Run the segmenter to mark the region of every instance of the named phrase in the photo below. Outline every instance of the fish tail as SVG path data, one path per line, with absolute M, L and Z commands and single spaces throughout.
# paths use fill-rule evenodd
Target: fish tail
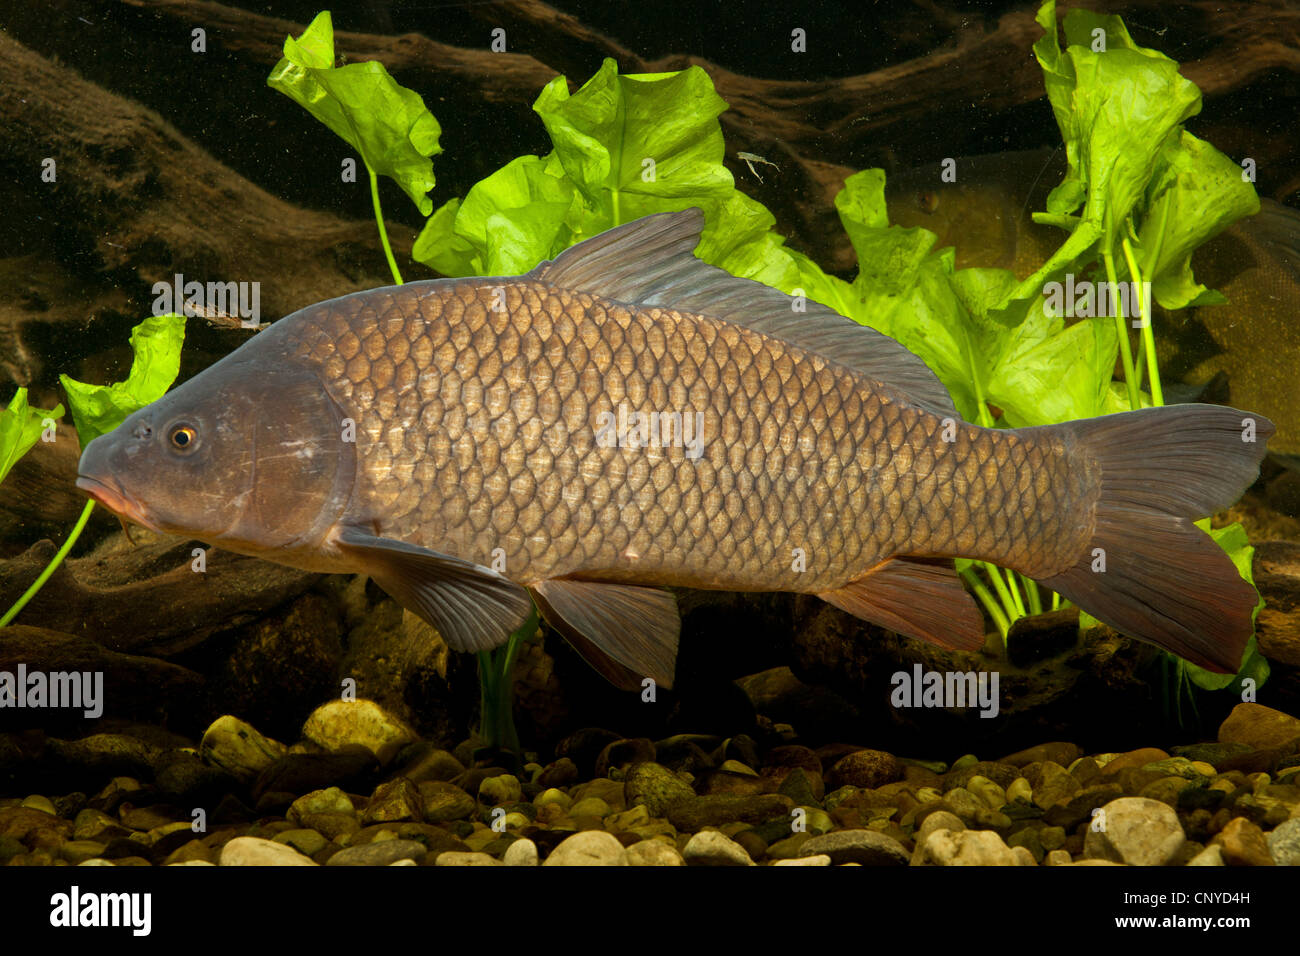
M 1095 475 L 1095 492 L 1084 506 L 1092 512 L 1080 516 L 1084 527 L 1091 525 L 1091 537 L 1064 572 L 1038 579 L 1097 618 L 1129 636 L 1145 640 L 1205 668 L 1222 673 L 1236 672 L 1253 629 L 1252 612 L 1258 597 L 1222 549 L 1192 522 L 1231 505 L 1255 479 L 1274 425 L 1265 418 L 1226 407 L 1192 404 L 1147 409 L 1051 426 L 1064 439 L 1070 466 Z

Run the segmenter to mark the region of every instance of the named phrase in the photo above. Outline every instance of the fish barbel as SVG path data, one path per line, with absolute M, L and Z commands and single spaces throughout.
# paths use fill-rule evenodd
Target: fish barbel
M 694 209 L 645 217 L 582 242 L 523 276 L 434 280 L 361 292 L 308 307 L 282 320 L 85 448 L 77 484 L 118 514 L 150 527 L 308 570 L 366 573 L 462 652 L 500 645 L 537 608 L 611 682 L 636 688 L 646 676 L 671 687 L 680 624 L 673 595 L 662 586 L 812 593 L 861 618 L 946 647 L 975 649 L 984 643 L 984 620 L 948 558 L 987 559 L 1040 580 L 1103 621 L 1217 671 L 1237 669 L 1257 597 L 1225 554 L 1191 522 L 1231 503 L 1254 478 L 1272 423 L 1233 409 L 1200 404 L 1157 408 L 1052 426 L 994 430 L 963 422 L 934 373 L 897 342 L 823 307 L 735 277 L 694 257 L 703 215 Z

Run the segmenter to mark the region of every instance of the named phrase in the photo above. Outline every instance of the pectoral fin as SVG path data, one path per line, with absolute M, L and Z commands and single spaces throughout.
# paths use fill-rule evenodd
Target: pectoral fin
M 497 572 L 465 560 L 403 542 L 347 530 L 337 539 L 340 549 L 360 560 L 367 573 L 395 600 L 433 625 L 452 649 L 464 652 L 485 651 L 502 644 L 526 621 L 534 608 L 526 590 Z
M 588 663 L 614 685 L 625 690 L 640 690 L 645 677 L 651 678 L 662 688 L 672 687 L 680 628 L 680 621 L 674 596 L 669 592 L 653 588 L 567 579 L 555 579 L 538 583 L 531 589 L 542 615 L 550 625 L 563 634 Z
M 841 588 L 818 594 L 822 599 L 853 615 L 901 634 L 947 648 L 959 650 L 976 650 L 983 646 L 985 635 L 982 613 L 962 584 L 951 563 L 912 558 L 892 558 Z

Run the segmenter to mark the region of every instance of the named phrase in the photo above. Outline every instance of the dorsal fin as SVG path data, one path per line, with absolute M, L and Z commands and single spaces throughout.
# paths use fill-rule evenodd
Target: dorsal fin
M 885 385 L 916 406 L 933 413 L 960 418 L 946 389 L 924 362 L 893 339 L 849 319 L 819 303 L 807 299 L 803 313 L 793 310 L 794 298 L 761 283 L 735 276 L 694 256 L 705 217 L 698 207 L 677 212 L 653 214 L 607 231 L 574 246 L 534 268 L 527 276 L 563 289 L 587 292 L 630 305 L 657 306 L 705 315 L 745 327 L 818 354 Z

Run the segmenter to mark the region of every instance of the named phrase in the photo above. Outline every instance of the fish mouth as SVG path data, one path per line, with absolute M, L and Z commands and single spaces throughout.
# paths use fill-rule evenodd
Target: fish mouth
M 121 517 L 151 530 L 158 530 L 144 515 L 143 510 L 138 504 L 128 497 L 122 489 L 107 481 L 79 474 L 75 484 L 97 502 Z

